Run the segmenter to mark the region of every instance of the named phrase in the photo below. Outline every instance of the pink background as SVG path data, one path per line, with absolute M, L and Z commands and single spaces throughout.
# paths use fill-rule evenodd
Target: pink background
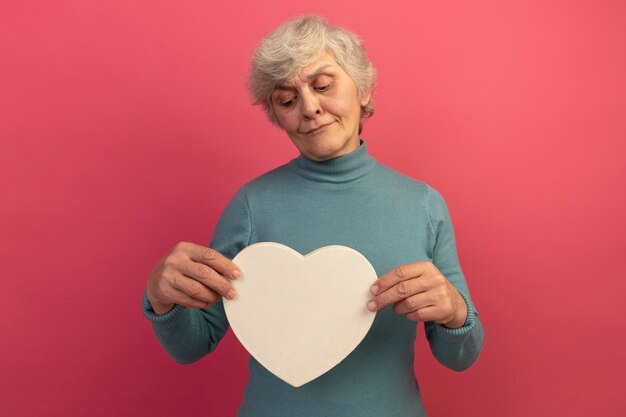
M 257 2 L 71 1 L 12 1 L 0 5 L 0 276 L 3 284 L 0 293 L 0 414 L 8 416 L 234 416 L 247 378 L 247 355 L 230 332 L 214 354 L 191 366 L 176 365 L 161 349 L 139 307 L 151 267 L 180 240 L 207 245 L 222 209 L 241 184 L 298 155 L 285 134 L 269 125 L 260 109 L 251 107 L 243 84 L 253 48 L 262 36 L 285 19 L 304 12 L 316 12 L 360 34 L 379 73 L 376 115 L 365 124 L 364 137 L 373 156 L 398 170 L 435 186 L 446 198 L 455 225 L 460 259 L 486 330 L 486 342 L 480 360 L 466 373 L 453 373 L 434 362 L 420 328 L 415 369 L 431 416 L 625 416 L 625 273 L 619 265 L 626 249 L 626 169 L 626 7 L 624 1 L 518 1 L 374 2 L 329 0 Z

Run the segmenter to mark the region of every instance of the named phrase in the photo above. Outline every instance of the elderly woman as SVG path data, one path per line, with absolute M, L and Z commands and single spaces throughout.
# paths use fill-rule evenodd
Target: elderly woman
M 296 389 L 269 373 L 254 358 L 250 358 L 250 374 L 239 416 L 303 417 L 308 416 L 426 416 L 413 369 L 416 322 L 423 322 L 432 352 L 440 363 L 454 370 L 464 370 L 476 360 L 482 347 L 483 331 L 458 260 L 453 229 L 444 199 L 433 187 L 393 171 L 372 158 L 360 136 L 363 118 L 372 115 L 375 72 L 358 38 L 346 30 L 330 25 L 316 15 L 287 21 L 262 40 L 255 53 L 248 84 L 255 103 L 263 106 L 271 121 L 284 130 L 302 155 L 242 186 L 229 203 L 218 224 L 209 248 L 190 243 L 179 243 L 150 273 L 143 309 L 164 349 L 179 363 L 195 362 L 213 350 L 229 327 L 221 299 L 236 297 L 230 282 L 240 274 L 231 260 L 240 250 L 258 241 L 280 242 L 304 254 L 324 246 L 338 244 L 354 248 L 367 257 L 380 278 L 371 287 L 372 296 L 366 308 L 379 313 L 362 343 L 341 363 L 318 378 Z

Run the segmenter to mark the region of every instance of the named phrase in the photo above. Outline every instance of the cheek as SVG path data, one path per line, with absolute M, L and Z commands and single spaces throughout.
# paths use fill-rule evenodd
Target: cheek
M 345 118 L 347 115 L 347 108 L 346 103 L 343 102 L 341 98 L 337 99 L 338 98 L 328 98 L 328 99 L 320 102 L 321 107 L 323 108 L 325 112 L 329 113 L 336 116 Z
M 360 102 L 356 96 L 356 92 L 348 89 L 340 92 L 330 100 L 326 101 L 325 110 L 331 113 L 344 118 L 352 118 L 356 116 L 360 116 Z
M 287 114 L 284 113 L 280 114 L 275 114 L 275 116 L 279 126 L 284 130 L 288 132 L 291 131 L 296 130 L 298 126 L 296 118 L 291 114 L 287 113 Z
M 274 111 L 274 116 L 278 123 L 282 126 L 285 124 L 286 120 L 286 116 L 284 112 L 278 111 Z
M 338 103 L 335 107 L 335 114 L 339 115 L 345 119 L 354 119 L 360 115 L 360 108 L 359 104 L 355 105 L 351 102 L 344 102 Z

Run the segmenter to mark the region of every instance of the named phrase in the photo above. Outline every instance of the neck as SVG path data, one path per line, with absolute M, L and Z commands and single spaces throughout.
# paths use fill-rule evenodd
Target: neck
M 337 157 L 321 161 L 312 160 L 303 154 L 289 163 L 290 168 L 300 175 L 312 181 L 326 183 L 343 183 L 353 181 L 369 173 L 376 164 L 376 160 L 368 154 L 365 141 L 360 140 L 360 146 L 350 152 Z
M 337 158 L 350 153 L 359 148 L 361 144 L 361 140 L 357 137 L 350 140 L 340 149 L 336 151 L 328 156 L 316 156 L 308 152 L 304 151 L 300 152 L 309 159 L 314 161 L 321 162 L 332 159 Z

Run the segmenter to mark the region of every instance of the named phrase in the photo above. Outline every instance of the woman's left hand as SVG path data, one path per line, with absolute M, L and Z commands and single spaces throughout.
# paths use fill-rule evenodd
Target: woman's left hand
M 371 287 L 371 291 L 375 296 L 369 301 L 367 306 L 370 311 L 377 311 L 389 304 L 393 304 L 393 311 L 398 314 L 404 314 L 411 321 L 433 321 L 450 328 L 458 328 L 463 326 L 467 317 L 467 307 L 463 298 L 456 289 L 437 268 L 432 262 L 423 261 L 399 266 L 380 277 Z

